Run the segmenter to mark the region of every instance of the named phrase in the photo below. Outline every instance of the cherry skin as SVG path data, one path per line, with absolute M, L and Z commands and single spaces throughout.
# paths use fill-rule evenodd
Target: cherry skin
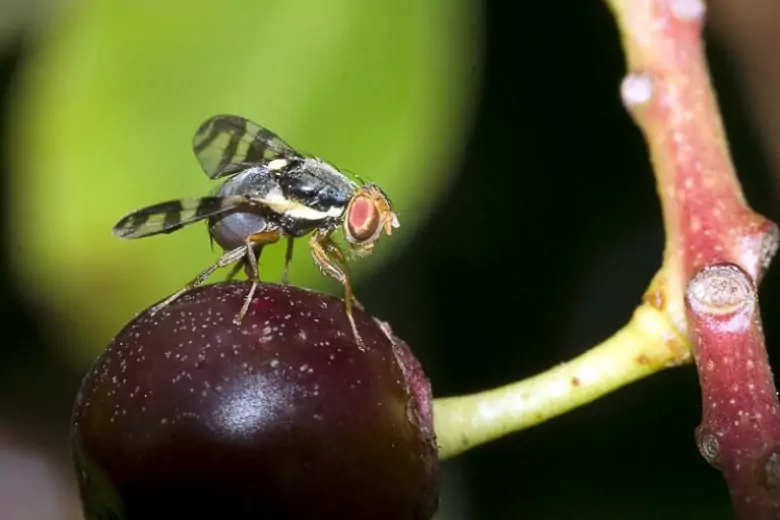
M 354 315 L 367 350 L 359 350 L 340 299 L 290 286 L 261 284 L 241 325 L 232 323 L 249 287 L 243 282 L 213 284 L 189 292 L 153 316 L 144 310 L 115 337 L 84 378 L 73 412 L 71 443 L 85 519 L 212 519 L 431 519 L 437 507 L 437 451 L 432 421 L 430 384 L 408 347 L 381 322 L 356 309 Z

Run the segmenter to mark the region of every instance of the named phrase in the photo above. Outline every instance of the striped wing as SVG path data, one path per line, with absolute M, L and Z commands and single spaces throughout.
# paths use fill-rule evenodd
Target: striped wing
M 293 160 L 303 157 L 275 134 L 267 129 L 240 116 L 228 115 L 219 115 L 211 118 L 201 125 L 193 139 L 193 148 L 202 168 L 209 178 L 214 179 L 235 174 L 251 165 L 266 164 L 278 159 Z
M 248 198 L 241 196 L 220 197 L 211 196 L 198 198 L 174 200 L 153 205 L 135 211 L 122 218 L 113 228 L 113 233 L 120 238 L 127 239 L 144 237 L 164 233 L 171 233 L 178 230 L 187 225 L 230 210 L 244 204 L 251 204 Z

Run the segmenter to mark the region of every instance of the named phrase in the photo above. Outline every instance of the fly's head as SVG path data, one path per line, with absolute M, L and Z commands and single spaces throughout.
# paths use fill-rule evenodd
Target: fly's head
M 399 227 L 399 222 L 388 197 L 377 185 L 369 183 L 359 187 L 351 199 L 346 210 L 343 223 L 345 236 L 353 252 L 359 255 L 365 255 L 371 252 L 375 243 L 383 232 L 387 235 L 391 235 L 393 228 Z

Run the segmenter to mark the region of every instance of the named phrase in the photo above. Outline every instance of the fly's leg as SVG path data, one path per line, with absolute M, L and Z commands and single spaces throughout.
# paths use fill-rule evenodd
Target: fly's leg
M 241 246 L 223 254 L 216 262 L 204 270 L 196 277 L 163 301 L 150 309 L 149 314 L 153 315 L 155 314 L 188 291 L 200 285 L 215 271 L 220 268 L 225 267 L 243 258 L 246 253 L 247 246 Z
M 342 270 L 348 278 L 349 276 L 349 266 L 342 250 L 332 239 L 328 238 L 323 245 L 326 252 L 331 258 L 336 260 L 340 265 Z M 355 307 L 361 310 L 364 310 L 364 306 L 356 299 L 355 293 L 351 291 L 351 298 Z
M 252 284 L 249 290 L 242 306 L 238 314 L 233 319 L 233 324 L 240 325 L 248 310 L 250 304 L 253 298 L 259 283 L 258 259 L 251 241 L 251 236 L 246 237 L 246 255 L 244 260 L 244 264 L 248 279 Z
M 251 234 L 246 237 L 245 254 L 245 266 L 248 278 L 252 283 L 251 287 L 239 312 L 234 318 L 233 321 L 236 325 L 240 325 L 248 310 L 257 288 L 260 281 L 259 279 L 258 258 L 263 246 L 269 244 L 277 242 L 281 236 L 278 232 L 262 232 L 261 233 Z M 257 254 L 254 248 L 258 248 Z
M 251 279 L 250 274 L 249 265 L 247 262 L 248 254 L 240 261 L 235 264 L 226 278 L 226 281 L 231 281 L 238 275 L 239 271 L 243 268 L 249 279 Z M 255 254 L 258 261 L 259 261 L 262 250 L 262 246 L 258 247 L 256 246 Z
M 285 257 L 285 261 L 283 271 L 281 277 L 281 283 L 284 285 L 288 285 L 288 277 L 289 267 L 293 256 L 293 252 L 294 238 L 288 235 Z
M 334 249 L 340 252 L 335 254 L 340 255 L 343 260 L 343 255 L 337 245 L 331 241 L 328 235 L 315 232 L 310 240 L 310 246 L 313 259 L 322 272 L 338 281 L 344 286 L 345 292 L 345 309 L 347 318 L 356 340 L 358 348 L 362 351 L 365 351 L 365 345 L 358 331 L 352 312 L 354 298 L 348 274 L 346 267 L 346 263 L 340 267 L 329 254 L 333 254 Z
M 238 273 L 241 269 L 246 267 L 246 256 L 241 261 L 237 262 L 232 268 L 226 278 L 226 281 L 232 281 L 236 277 Z

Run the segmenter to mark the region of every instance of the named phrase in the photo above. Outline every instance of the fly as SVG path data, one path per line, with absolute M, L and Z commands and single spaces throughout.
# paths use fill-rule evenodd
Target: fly
M 341 227 L 351 252 L 361 256 L 369 254 L 383 232 L 389 236 L 399 223 L 389 198 L 376 184 L 352 181 L 327 161 L 298 152 L 269 130 L 242 117 L 230 115 L 217 115 L 204 122 L 194 136 L 192 145 L 201 167 L 210 179 L 225 179 L 213 196 L 176 200 L 155 204 L 132 212 L 120 220 L 113 228 L 115 236 L 125 239 L 138 238 L 173 232 L 195 222 L 207 220 L 210 238 L 223 249 L 223 255 L 180 289 L 152 308 L 149 313 L 155 314 L 188 291 L 200 285 L 217 269 L 232 265 L 231 278 L 243 267 L 252 284 L 241 309 L 233 321 L 239 325 L 247 312 L 260 280 L 258 260 L 264 246 L 286 239 L 286 251 L 281 283 L 286 284 L 295 239 L 308 235 L 312 258 L 322 273 L 340 282 L 344 286 L 346 315 L 359 347 L 365 349 L 352 313 L 353 306 L 360 306 L 353 293 L 346 256 L 343 250 L 331 237 Z

